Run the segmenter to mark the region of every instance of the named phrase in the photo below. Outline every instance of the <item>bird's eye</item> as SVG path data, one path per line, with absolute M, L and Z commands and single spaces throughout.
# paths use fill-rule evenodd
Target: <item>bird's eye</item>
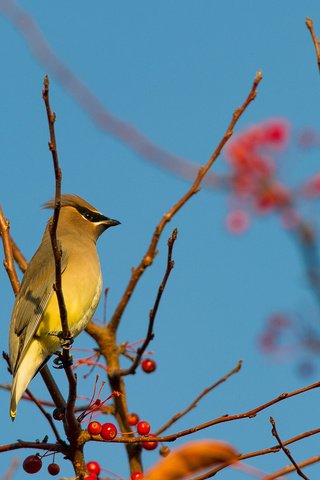
M 91 214 L 88 212 L 87 211 L 84 215 L 84 219 L 85 218 L 91 221 L 93 220 L 93 218 L 92 214 Z

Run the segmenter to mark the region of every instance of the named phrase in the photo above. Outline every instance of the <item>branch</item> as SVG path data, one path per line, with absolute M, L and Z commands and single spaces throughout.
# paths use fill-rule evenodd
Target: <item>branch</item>
M 13 290 L 16 296 L 20 289 L 20 283 L 15 269 L 14 262 L 13 254 L 12 243 L 10 236 L 10 224 L 8 220 L 4 218 L 3 209 L 0 206 L 0 232 L 2 239 L 5 258 L 4 262 L 4 266 L 6 270 Z
M 320 73 L 320 46 L 319 41 L 314 31 L 313 24 L 313 22 L 311 18 L 307 17 L 306 20 L 306 25 L 311 35 L 312 40 L 314 45 L 317 58 L 318 68 Z
M 155 432 L 155 435 L 159 436 L 163 432 L 168 429 L 171 425 L 190 412 L 194 408 L 195 408 L 200 400 L 206 395 L 218 386 L 224 382 L 230 377 L 234 374 L 239 372 L 242 366 L 242 361 L 240 360 L 236 366 L 232 370 L 219 380 L 209 387 L 204 390 L 185 410 L 174 415 L 168 422 Z
M 32 393 L 28 388 L 26 392 L 29 397 L 36 405 L 45 417 L 46 419 L 49 423 L 54 434 L 56 438 L 57 442 L 62 443 L 64 443 L 63 442 L 56 427 L 51 415 L 44 409 L 42 404 Z
M 172 442 L 179 438 L 183 437 L 215 425 L 246 418 L 252 419 L 260 412 L 282 401 L 320 387 L 320 381 L 303 388 L 287 393 L 283 393 L 277 397 L 253 409 L 243 413 L 232 415 L 227 414 L 202 424 L 167 436 L 153 437 L 137 437 L 133 438 L 123 437 L 118 437 L 112 440 L 113 442 L 126 443 L 137 443 L 145 441 Z M 90 440 L 90 435 L 86 432 L 82 432 L 81 437 L 81 443 Z M 95 437 L 95 440 L 99 440 L 99 437 Z
M 275 446 L 261 450 L 239 455 L 238 461 L 246 460 L 252 458 L 273 453 L 276 453 L 280 451 L 280 445 Z M 320 428 L 305 432 L 282 442 L 284 446 L 297 442 L 310 436 L 315 435 L 320 433 Z M 210 470 L 206 472 L 206 476 L 202 475 L 198 477 L 193 478 L 192 480 L 202 480 L 213 477 L 217 473 L 222 470 L 230 466 L 230 462 L 225 462 Z
M 172 259 L 172 253 L 174 244 L 177 238 L 178 230 L 174 229 L 171 236 L 168 240 L 168 247 L 167 268 L 160 286 L 158 292 L 154 305 L 149 314 L 149 324 L 147 334 L 145 339 L 141 347 L 137 349 L 137 354 L 132 364 L 128 369 L 120 371 L 120 375 L 123 376 L 131 374 L 134 374 L 139 364 L 141 359 L 149 344 L 154 338 L 154 334 L 153 330 L 155 318 L 157 313 L 158 309 L 166 284 L 171 272 L 174 267 L 174 262 Z
M 63 87 L 78 103 L 81 107 L 91 118 L 96 125 L 106 134 L 112 136 L 136 152 L 143 158 L 188 180 L 193 182 L 198 170 L 198 166 L 190 161 L 173 154 L 167 151 L 154 143 L 135 127 L 117 117 L 107 110 L 101 101 L 79 78 L 70 68 L 68 64 L 62 61 L 49 46 L 49 42 L 44 36 L 35 20 L 31 15 L 12 0 L 6 0 L 6 2 L 0 2 L 0 10 L 24 37 L 35 58 L 48 70 L 53 74 Z M 215 186 L 219 181 L 218 175 L 211 175 L 206 179 L 209 186 Z
M 260 480 L 275 480 L 279 478 L 281 476 L 287 473 L 290 473 L 297 470 L 294 466 L 287 466 L 280 470 L 264 477 Z M 304 461 L 299 463 L 298 466 L 300 469 L 307 466 L 311 465 L 320 461 L 320 457 L 319 455 L 310 458 Z
M 292 456 L 289 450 L 289 449 L 286 448 L 281 440 L 277 431 L 275 422 L 273 418 L 274 417 L 270 417 L 270 422 L 272 426 L 272 434 L 277 440 L 281 449 L 289 459 L 292 464 L 296 470 L 298 475 L 304 479 L 309 480 L 307 476 L 303 473 L 298 465 Z
M 175 204 L 171 208 L 167 213 L 165 213 L 155 229 L 149 246 L 138 267 L 132 269 L 132 274 L 125 292 L 111 319 L 109 324 L 110 330 L 115 332 L 119 325 L 121 317 L 139 280 L 146 268 L 151 265 L 156 255 L 157 246 L 161 235 L 166 225 L 171 221 L 174 216 L 185 204 L 190 198 L 198 192 L 205 176 L 213 164 L 220 154 L 224 146 L 232 135 L 235 125 L 243 113 L 249 105 L 256 97 L 258 85 L 262 79 L 262 74 L 259 70 L 255 77 L 253 84 L 245 102 L 238 108 L 234 111 L 232 119 L 222 139 L 214 152 L 206 164 L 199 169 L 196 179 L 190 188 L 182 198 Z
M 54 168 L 56 189 L 55 194 L 55 204 L 53 218 L 49 226 L 50 235 L 55 262 L 55 282 L 54 289 L 56 293 L 59 308 L 62 330 L 62 340 L 70 340 L 71 337 L 68 325 L 67 312 L 62 291 L 61 268 L 61 262 L 62 252 L 57 240 L 57 230 L 59 217 L 61 206 L 61 189 L 62 173 L 59 166 L 55 134 L 54 125 L 56 118 L 55 112 L 52 114 L 49 99 L 49 81 L 48 76 L 45 76 L 44 81 L 44 87 L 42 94 L 46 109 L 50 136 L 50 141 L 48 142 L 49 150 L 51 151 Z M 64 347 L 63 352 L 67 351 L 69 349 Z

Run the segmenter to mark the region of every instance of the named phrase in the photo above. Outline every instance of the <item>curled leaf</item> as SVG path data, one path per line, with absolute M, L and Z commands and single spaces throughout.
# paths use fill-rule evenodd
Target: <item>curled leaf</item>
M 157 462 L 151 469 L 146 472 L 144 480 L 158 480 L 162 479 L 171 480 L 182 480 L 191 475 L 201 470 L 207 469 L 221 463 L 226 462 L 232 463 L 237 461 L 238 455 L 234 448 L 229 444 L 225 442 L 214 440 L 202 440 L 189 443 L 175 449 L 166 457 Z

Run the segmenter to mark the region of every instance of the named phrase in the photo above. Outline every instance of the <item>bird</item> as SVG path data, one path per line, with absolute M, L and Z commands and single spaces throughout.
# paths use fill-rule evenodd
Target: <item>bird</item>
M 16 297 L 11 317 L 9 337 L 9 361 L 13 377 L 10 401 L 10 415 L 13 421 L 16 416 L 18 403 L 33 378 L 41 369 L 52 355 L 62 347 L 58 333 L 62 330 L 58 303 L 54 289 L 55 279 L 55 263 L 49 229 L 51 217 L 47 225 L 40 245 L 30 262 L 21 282 L 21 287 Z M 102 292 L 102 276 L 96 241 L 106 229 L 120 224 L 120 222 L 105 216 L 81 197 L 71 194 L 62 194 L 60 211 L 56 235 L 61 254 L 62 290 L 67 311 L 68 325 L 71 336 L 75 337 L 84 329 L 96 310 Z M 50 200 L 44 204 L 44 208 L 54 209 L 56 201 Z

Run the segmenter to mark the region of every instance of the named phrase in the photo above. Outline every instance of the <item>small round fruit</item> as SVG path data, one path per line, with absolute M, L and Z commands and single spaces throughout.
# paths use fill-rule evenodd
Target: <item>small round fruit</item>
M 142 368 L 145 373 L 151 373 L 155 371 L 156 369 L 156 363 L 153 359 L 149 358 L 147 358 L 142 361 L 141 366 Z
M 93 421 L 88 424 L 88 432 L 92 435 L 98 435 L 101 433 L 102 427 L 101 423 L 97 421 Z
M 158 444 L 158 442 L 156 441 L 145 441 L 143 442 L 142 443 L 142 447 L 146 450 L 153 450 L 157 448 Z M 155 437 L 155 435 L 153 434 L 149 434 L 149 437 Z
M 139 421 L 139 416 L 135 413 L 128 413 L 127 418 L 128 424 L 131 426 L 136 426 Z
M 142 480 L 144 477 L 142 472 L 140 472 L 136 471 L 138 472 L 133 472 L 131 475 L 130 480 Z
M 151 428 L 150 424 L 146 421 L 140 421 L 137 425 L 137 432 L 141 435 L 148 435 L 151 429 Z
M 160 448 L 159 452 L 161 456 L 166 457 L 170 454 L 171 451 L 169 447 L 165 445 L 164 445 Z
M 88 471 L 91 475 L 95 475 L 97 476 L 100 474 L 101 470 L 100 464 L 98 462 L 94 461 L 91 461 L 87 463 L 87 467 Z
M 50 463 L 52 464 L 49 464 L 47 469 L 50 475 L 54 476 L 59 474 L 60 470 L 60 468 L 59 464 L 55 463 Z
M 42 467 L 42 461 L 39 455 L 31 455 L 27 457 L 26 457 L 23 463 L 23 468 L 26 473 L 33 474 L 39 472 Z
M 117 429 L 115 425 L 111 423 L 106 423 L 102 425 L 101 436 L 103 439 L 108 440 L 112 440 L 116 437 L 117 433 Z
M 87 476 L 86 475 L 85 480 L 97 480 L 97 476 L 93 474 Z

